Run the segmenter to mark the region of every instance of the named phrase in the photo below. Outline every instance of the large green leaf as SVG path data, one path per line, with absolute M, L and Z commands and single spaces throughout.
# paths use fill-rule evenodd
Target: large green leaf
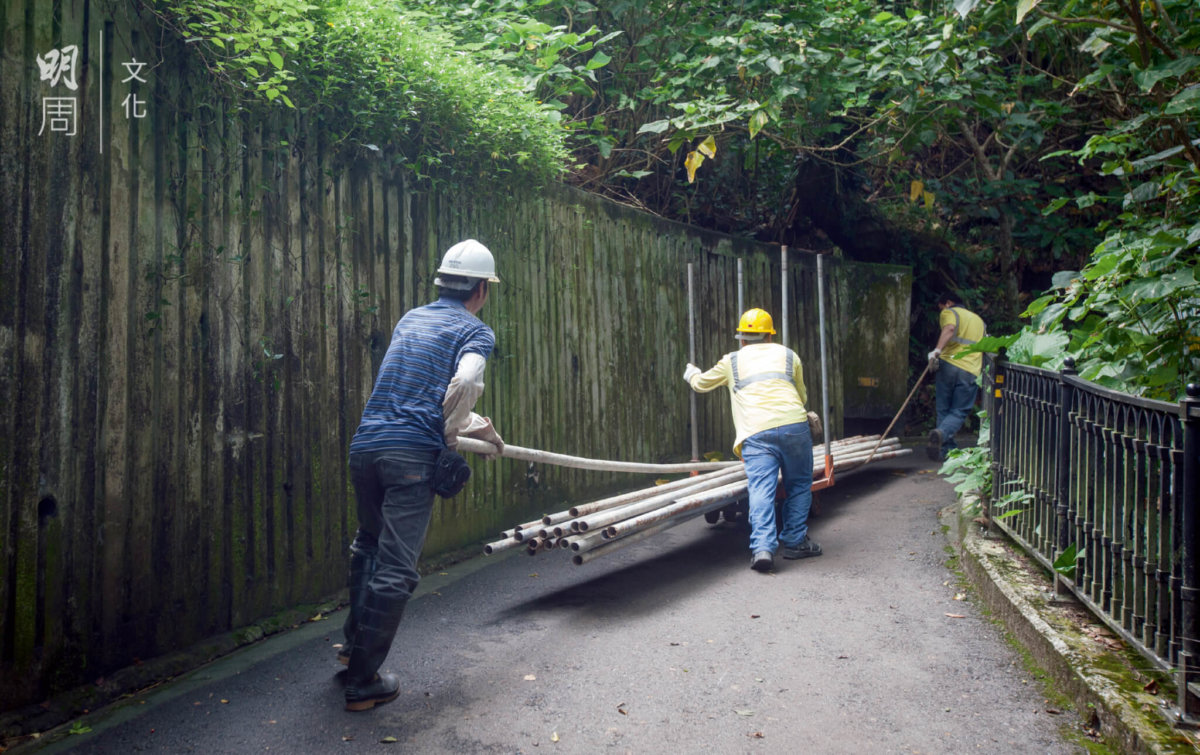
M 1174 97 L 1168 104 L 1164 112 L 1170 115 L 1178 115 L 1200 110 L 1200 84 L 1193 84 Z
M 1018 0 L 1015 16 L 1015 23 L 1020 24 L 1029 13 L 1039 4 L 1040 0 Z
M 1146 70 L 1134 69 L 1133 78 L 1143 93 L 1149 93 L 1157 84 L 1165 79 L 1183 78 L 1190 72 L 1200 67 L 1200 57 L 1190 55 L 1159 65 L 1153 66 Z

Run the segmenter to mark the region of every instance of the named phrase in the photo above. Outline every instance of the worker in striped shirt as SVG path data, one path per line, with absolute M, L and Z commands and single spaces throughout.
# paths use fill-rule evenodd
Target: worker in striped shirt
M 808 413 L 805 408 L 807 395 L 800 358 L 792 349 L 771 342 L 775 332 L 770 314 L 758 307 L 743 313 L 735 335 L 742 347 L 723 356 L 717 364 L 706 372 L 689 363 L 683 377 L 696 392 L 709 392 L 723 385 L 729 388 L 736 433 L 733 451 L 743 459 L 748 483 L 751 565 L 755 571 L 768 572 L 774 567 L 774 555 L 779 545 L 786 560 L 821 556 L 821 547 L 808 536 L 807 522 L 812 500 L 813 453 Z M 775 501 L 776 486 L 781 471 L 785 494 L 782 526 L 776 530 Z
M 451 247 L 444 255 L 434 282 L 440 291 L 438 301 L 408 311 L 397 324 L 349 450 L 350 473 L 357 500 L 358 530 L 350 551 L 350 611 L 344 627 L 346 642 L 338 659 L 347 665 L 344 694 L 346 710 L 361 711 L 392 700 L 400 693 L 397 675 L 378 672 L 389 651 L 406 605 L 419 581 L 417 564 L 433 508 L 435 467 L 445 448 L 454 449 L 460 434 L 487 440 L 503 451 L 503 442 L 489 420 L 471 411 L 483 390 L 484 365 L 495 344 L 494 332 L 476 316 L 488 299 L 490 283 L 498 283 L 492 253 L 480 242 L 468 239 Z
M 936 371 L 936 402 L 937 424 L 928 437 L 927 454 L 931 460 L 943 461 L 949 451 L 957 448 L 955 437 L 975 403 L 978 390 L 977 383 L 982 367 L 982 355 L 978 353 L 961 354 L 967 347 L 976 343 L 986 335 L 985 322 L 976 314 L 958 305 L 955 297 L 948 293 L 938 298 L 940 332 L 936 346 L 927 356 L 931 369 Z

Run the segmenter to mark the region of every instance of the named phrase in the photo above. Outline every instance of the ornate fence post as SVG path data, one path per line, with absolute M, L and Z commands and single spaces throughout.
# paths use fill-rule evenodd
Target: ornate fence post
M 989 490 L 985 491 L 981 501 L 982 515 L 987 524 L 989 532 L 994 531 L 991 514 L 991 501 L 997 482 L 1000 478 L 1000 463 L 1006 452 L 1007 448 L 1004 436 L 1004 407 L 1003 394 L 1005 378 L 1006 356 L 1006 349 L 1001 346 L 992 362 L 993 368 L 991 394 L 988 398 L 989 404 L 989 419 L 991 424 L 990 439 L 992 482 Z
M 1186 396 L 1180 403 L 1180 419 L 1183 438 L 1183 489 L 1179 498 L 1182 508 L 1182 552 L 1181 556 L 1182 576 L 1181 601 L 1182 615 L 1181 630 L 1182 648 L 1179 653 L 1177 684 L 1178 688 L 1178 704 L 1184 721 L 1192 724 L 1200 723 L 1200 600 L 1200 513 L 1197 509 L 1197 503 L 1200 499 L 1200 398 L 1200 385 L 1192 383 L 1186 387 Z
M 1071 422 L 1070 413 L 1074 398 L 1075 386 L 1067 379 L 1076 375 L 1074 358 L 1067 357 L 1060 373 L 1058 411 L 1056 431 L 1056 481 L 1055 502 L 1056 524 L 1056 551 L 1051 560 L 1055 560 L 1070 547 L 1073 528 L 1068 518 L 1070 493 L 1071 434 Z M 1063 581 L 1057 570 L 1054 574 L 1055 593 L 1061 597 L 1068 595 L 1070 591 Z

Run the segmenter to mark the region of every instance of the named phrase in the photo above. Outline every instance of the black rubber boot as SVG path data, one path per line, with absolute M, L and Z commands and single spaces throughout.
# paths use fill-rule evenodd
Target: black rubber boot
M 363 550 L 351 546 L 350 570 L 348 583 L 349 591 L 349 612 L 343 627 L 345 642 L 337 654 L 337 660 L 343 665 L 347 666 L 355 638 L 356 631 L 368 590 L 368 585 L 376 570 L 377 558 L 375 552 Z
M 347 686 L 345 693 L 345 710 L 356 712 L 366 711 L 374 707 L 394 700 L 399 694 L 399 679 L 396 674 L 386 673 L 376 673 L 369 683 L 352 688 Z
M 945 457 L 942 451 L 942 447 L 944 442 L 944 436 L 940 429 L 934 428 L 929 435 L 926 449 L 928 458 L 935 461 L 944 461 Z
M 388 673 L 381 674 L 377 672 L 389 653 L 394 637 L 404 612 L 406 601 L 402 602 L 383 599 L 368 589 L 359 618 L 346 675 L 345 696 L 345 709 L 349 711 L 364 711 L 395 699 L 399 692 L 399 680 L 396 675 Z

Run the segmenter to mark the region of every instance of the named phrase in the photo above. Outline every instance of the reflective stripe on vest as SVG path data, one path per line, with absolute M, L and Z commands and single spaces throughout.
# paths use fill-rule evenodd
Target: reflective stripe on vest
M 954 316 L 956 333 L 950 340 L 950 342 L 965 345 L 971 345 L 978 342 L 975 340 L 962 338 L 957 335 L 960 324 L 959 315 L 957 311 L 957 308 L 951 307 L 950 310 Z
M 794 360 L 793 353 L 790 349 L 786 351 L 785 366 L 786 372 L 764 372 L 744 378 L 739 377 L 737 362 L 737 353 L 731 354 L 731 364 L 734 383 L 733 391 L 737 392 L 750 384 L 764 380 L 773 379 L 782 379 L 794 385 L 793 373 L 794 369 Z

